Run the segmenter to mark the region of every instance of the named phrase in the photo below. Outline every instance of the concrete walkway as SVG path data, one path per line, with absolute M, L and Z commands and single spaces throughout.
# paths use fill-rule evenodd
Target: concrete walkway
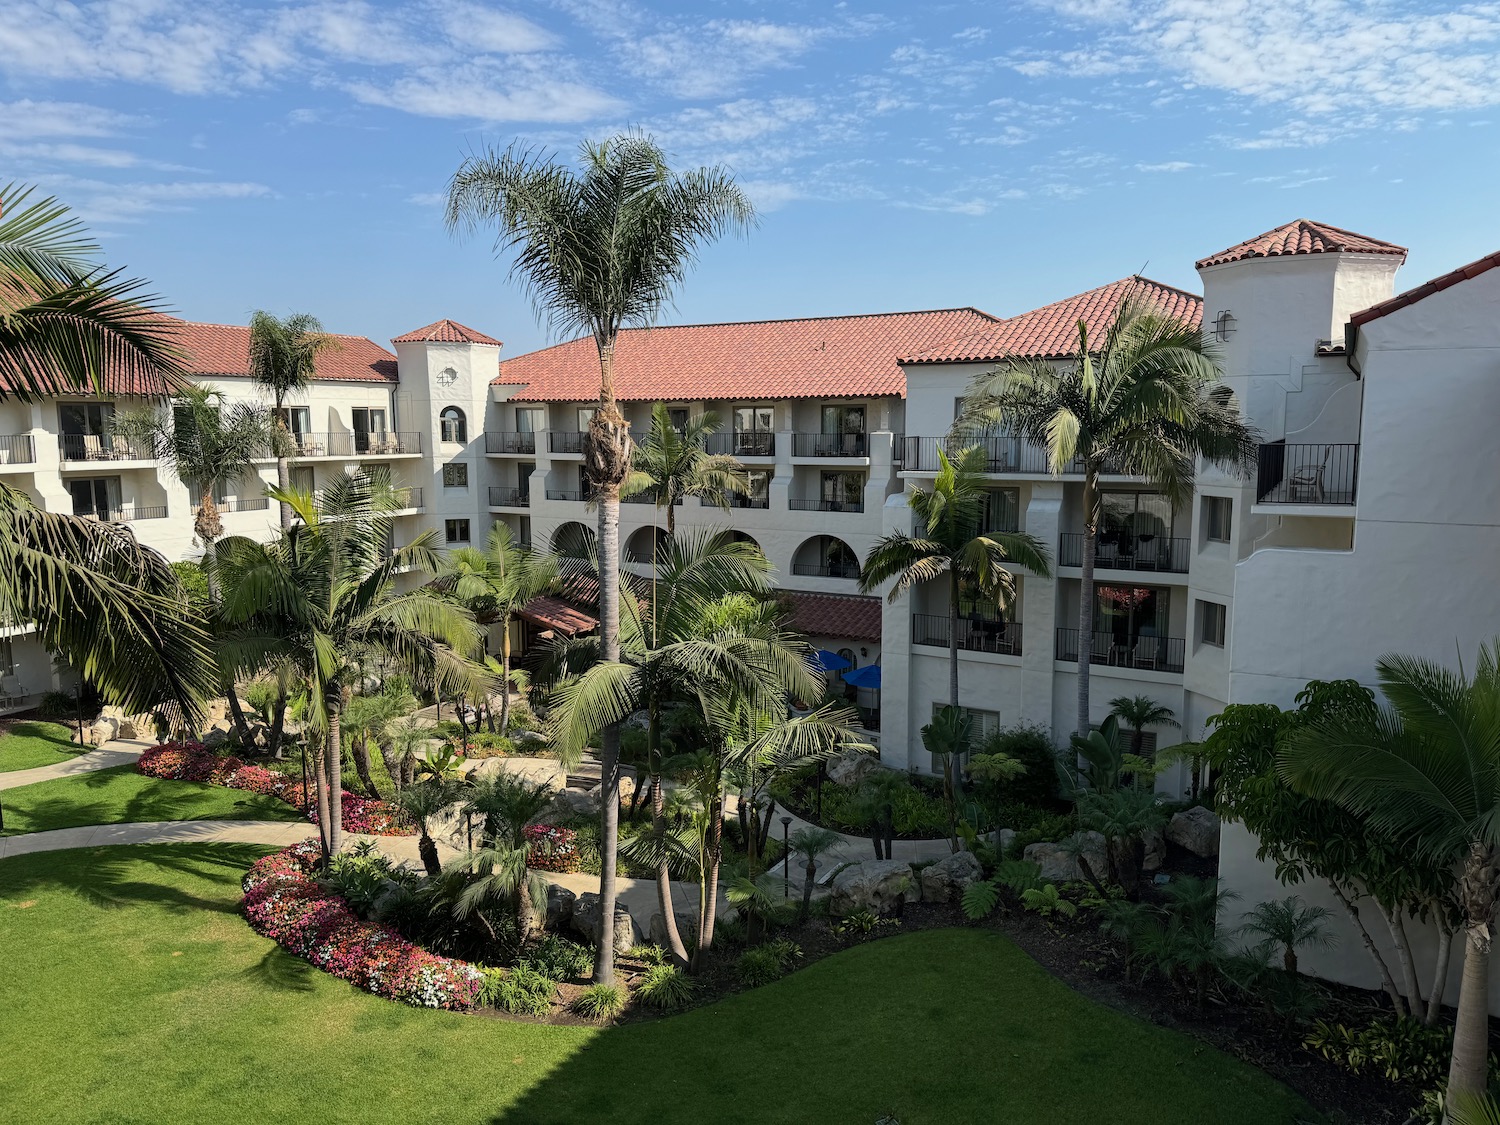
M 135 762 L 143 751 L 157 744 L 153 741 L 117 740 L 105 744 L 98 749 L 81 754 L 70 760 L 49 766 L 0 773 L 0 791 L 55 779 L 69 777 Z

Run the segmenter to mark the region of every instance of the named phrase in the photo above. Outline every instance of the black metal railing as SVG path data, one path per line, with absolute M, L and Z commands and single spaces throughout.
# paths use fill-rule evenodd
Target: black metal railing
M 586 434 L 582 432 L 556 431 L 548 431 L 548 447 L 551 453 L 572 454 L 581 454 Z
M 545 496 L 550 501 L 581 501 L 585 499 L 584 493 L 579 490 L 546 489 Z
M 1258 452 L 1256 503 L 1262 504 L 1305 504 L 1352 505 L 1356 502 L 1359 452 L 1359 443 L 1289 444 L 1279 442 L 1260 445 Z
M 1107 632 L 1091 633 L 1090 664 L 1173 673 L 1183 672 L 1185 643 L 1183 638 L 1163 637 L 1144 633 L 1138 634 Z M 1079 654 L 1079 630 L 1060 628 L 1056 632 L 1056 660 L 1077 661 Z
M 761 509 L 770 509 L 769 494 L 757 496 L 736 493 L 730 494 L 729 499 L 730 508 Z
M 34 441 L 30 434 L 21 435 L 0 435 L 0 465 L 34 463 L 35 459 Z
M 1117 538 L 1108 538 L 1108 533 L 1103 533 L 1096 545 L 1096 568 L 1103 570 L 1129 570 L 1174 573 L 1188 573 L 1191 554 L 1191 539 L 1149 535 L 1139 536 L 1121 535 Z M 1060 536 L 1058 566 L 1080 567 L 1083 560 L 1084 536 L 1080 533 L 1064 533 Z
M 864 503 L 862 499 L 857 500 L 801 499 L 789 499 L 789 509 L 795 511 L 809 511 L 851 513 L 862 513 L 864 509 Z
M 795 433 L 793 437 L 793 456 L 798 457 L 868 457 L 868 435 L 864 433 Z
M 77 514 L 98 519 L 99 521 L 115 523 L 168 518 L 168 509 L 166 505 L 149 506 L 137 505 L 129 505 L 117 508 L 86 511 Z
M 707 452 L 719 455 L 728 455 L 738 457 L 770 457 L 775 455 L 775 434 L 771 432 L 756 432 L 720 432 L 708 436 L 706 444 Z
M 529 488 L 502 486 L 491 485 L 488 490 L 489 506 L 523 507 L 529 506 Z M 553 494 L 550 489 L 547 494 L 549 499 L 553 498 Z
M 270 502 L 267 497 L 233 497 L 215 501 L 215 505 L 220 512 L 235 513 L 254 511 L 262 511 L 268 509 Z
M 536 451 L 536 432 L 493 432 L 487 431 L 485 435 L 486 453 L 534 455 Z
M 1018 622 L 1007 622 L 996 618 L 979 615 L 959 616 L 957 623 L 958 647 L 964 650 L 1018 656 L 1022 653 L 1022 625 Z M 912 614 L 912 644 L 949 648 L 951 619 L 947 615 Z
M 286 455 L 294 459 L 323 457 L 384 456 L 417 454 L 422 451 L 421 433 L 415 432 L 375 431 L 350 431 L 346 432 L 285 432 L 282 436 L 285 442 Z
M 97 461 L 150 460 L 155 458 L 155 453 L 148 442 L 132 441 L 120 436 L 59 434 L 60 451 L 62 459 L 68 461 Z
M 424 507 L 423 489 L 419 487 L 408 487 L 395 490 L 396 499 L 401 509 L 420 509 Z
M 365 456 L 397 455 L 418 454 L 422 452 L 421 433 L 388 431 L 370 432 L 356 431 L 349 435 L 352 440 L 352 450 L 354 455 Z M 338 438 L 344 435 L 331 435 Z
M 812 563 L 793 563 L 792 569 L 793 575 L 853 579 L 859 577 L 861 568 L 857 561 L 823 561 Z
M 904 437 L 901 441 L 901 451 L 897 459 L 905 471 L 936 471 L 940 468 L 939 449 L 952 460 L 965 448 L 977 446 L 985 452 L 983 471 L 997 474 L 1052 475 L 1048 452 L 1041 446 L 1015 435 L 993 434 L 963 440 L 953 437 Z M 1075 458 L 1063 468 L 1063 475 L 1080 475 L 1083 470 L 1082 460 Z M 1101 470 L 1107 475 L 1124 475 L 1122 467 L 1116 463 L 1109 463 Z

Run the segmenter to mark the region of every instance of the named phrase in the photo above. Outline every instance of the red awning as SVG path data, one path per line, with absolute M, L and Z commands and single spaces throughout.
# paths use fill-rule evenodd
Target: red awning
M 879 644 L 882 638 L 882 606 L 880 597 L 822 594 L 794 591 L 783 591 L 779 594 L 791 608 L 791 621 L 794 627 L 809 636 L 853 639 Z
M 519 611 L 519 616 L 540 626 L 570 637 L 592 632 L 599 627 L 598 619 L 582 611 L 560 598 L 544 595 L 533 599 Z

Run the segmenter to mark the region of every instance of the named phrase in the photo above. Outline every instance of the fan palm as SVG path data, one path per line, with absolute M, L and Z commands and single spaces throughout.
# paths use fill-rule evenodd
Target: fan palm
M 383 730 L 380 745 L 390 775 L 398 791 L 412 783 L 417 758 L 426 754 L 431 744 L 441 740 L 441 733 L 435 725 L 415 716 L 392 719 Z
M 545 887 L 539 891 L 527 865 L 530 846 L 525 831 L 553 805 L 554 793 L 548 785 L 529 782 L 523 778 L 500 773 L 476 781 L 466 788 L 464 813 L 480 817 L 482 848 L 518 855 L 521 872 L 515 883 L 516 926 L 522 942 L 528 937 L 535 902 L 545 902 Z
M 208 633 L 185 612 L 176 578 L 160 554 L 140 546 L 126 526 L 43 512 L 20 490 L 0 484 L 0 620 L 34 622 L 40 642 L 64 658 L 109 699 L 132 710 L 148 710 L 169 701 L 193 718 L 218 683 Z M 96 265 L 99 248 L 55 198 L 31 201 L 31 189 L 13 184 L 0 190 L 0 401 L 11 396 L 26 402 L 63 394 L 107 393 L 116 384 L 168 393 L 185 385 L 185 367 L 172 324 L 156 300 L 142 292 L 144 283 Z
M 1144 758 L 1144 735 L 1147 728 L 1153 726 L 1178 728 L 1174 710 L 1145 695 L 1115 697 L 1109 701 L 1111 715 L 1131 728 L 1131 753 L 1138 758 Z
M 425 870 L 430 877 L 438 877 L 442 869 L 436 845 L 430 834 L 430 822 L 452 806 L 458 798 L 456 786 L 452 783 L 437 779 L 427 779 L 407 786 L 398 795 L 397 802 L 402 811 L 416 823 L 419 835 L 418 850 Z
M 391 520 L 382 510 L 378 483 L 362 473 L 334 478 L 318 504 L 306 492 L 273 490 L 273 497 L 290 503 L 298 520 L 276 541 L 265 545 L 238 536 L 220 543 L 221 613 L 234 630 L 225 643 L 235 665 L 250 674 L 277 660 L 293 664 L 307 683 L 310 725 L 327 743 L 325 761 L 317 776 L 321 843 L 330 854 L 340 848 L 342 828 L 341 721 L 361 667 L 381 664 L 404 672 L 412 682 L 450 693 L 487 690 L 490 678 L 467 657 L 479 646 L 478 629 L 468 611 L 428 586 L 398 594 L 394 576 L 406 568 L 435 573 L 439 564 L 430 533 L 393 552 L 387 545 Z
M 577 170 L 539 152 L 516 147 L 474 155 L 465 160 L 449 184 L 446 218 L 450 229 L 495 226 L 497 251 L 514 251 L 510 273 L 528 291 L 536 308 L 557 330 L 585 332 L 594 337 L 600 368 L 600 398 L 585 441 L 585 472 L 598 506 L 600 639 L 605 660 L 619 659 L 620 590 L 618 581 L 620 488 L 629 475 L 632 450 L 630 432 L 616 402 L 614 366 L 616 342 L 623 327 L 650 325 L 674 295 L 701 246 L 752 222 L 753 210 L 728 173 L 718 167 L 675 173 L 652 138 L 627 132 L 600 143 L 585 142 Z M 618 802 L 607 798 L 618 791 L 618 731 L 611 727 L 602 737 L 601 904 L 604 918 L 612 917 L 616 898 L 615 865 L 618 842 Z M 599 983 L 613 983 L 613 943 L 600 942 L 595 977 Z
M 378 693 L 354 695 L 345 707 L 342 722 L 344 730 L 350 737 L 351 756 L 361 783 L 371 796 L 379 800 L 382 796 L 372 776 L 370 766 L 369 746 L 372 741 L 378 741 L 391 723 L 415 707 L 416 700 L 408 695 L 405 699 L 399 694 Z
M 1243 932 L 1259 937 L 1269 948 L 1281 950 L 1284 970 L 1291 974 L 1299 973 L 1297 950 L 1303 946 L 1332 947 L 1335 939 L 1325 922 L 1333 915 L 1327 908 L 1304 904 L 1299 896 L 1293 895 L 1283 899 L 1260 902 L 1250 911 L 1241 927 Z
M 1051 471 L 1058 476 L 1077 463 L 1083 475 L 1083 548 L 1078 627 L 1078 683 L 1076 733 L 1086 733 L 1090 726 L 1089 677 L 1093 630 L 1094 576 L 1101 507 L 1100 475 L 1106 471 L 1144 478 L 1176 506 L 1192 496 L 1197 458 L 1234 471 L 1249 465 L 1254 453 L 1255 437 L 1226 398 L 1209 392 L 1220 377 L 1218 360 L 1197 323 L 1157 312 L 1142 294 L 1125 298 L 1097 341 L 1084 321 L 1078 321 L 1075 353 L 1064 365 L 1036 357 L 1013 357 L 972 380 L 953 430 L 958 441 L 998 428 L 1045 447 Z
M 449 552 L 445 566 L 435 582 L 438 588 L 453 595 L 470 608 L 481 626 L 501 625 L 500 670 L 501 698 L 501 735 L 508 733 L 512 671 L 511 618 L 534 598 L 552 589 L 557 583 L 558 563 L 553 556 L 518 545 L 513 541 L 509 527 L 497 520 L 490 530 L 485 549 L 462 547 Z
M 1489 967 L 1492 928 L 1500 892 L 1500 641 L 1481 647 L 1473 678 L 1420 658 L 1390 654 L 1376 663 L 1379 685 L 1388 705 L 1364 717 L 1354 714 L 1308 723 L 1295 732 L 1280 755 L 1278 769 L 1289 782 L 1310 796 L 1330 799 L 1360 817 L 1369 830 L 1387 838 L 1413 856 L 1452 868 L 1455 898 L 1462 904 L 1466 942 L 1448 1090 L 1483 1094 L 1487 1082 Z
M 840 834 L 829 829 L 806 825 L 790 836 L 788 843 L 791 851 L 803 861 L 805 878 L 799 917 L 804 921 L 809 913 L 819 859 L 842 844 L 844 840 Z
M 263 310 L 256 310 L 252 315 L 249 327 L 249 373 L 255 384 L 272 395 L 276 429 L 277 485 L 284 491 L 290 487 L 289 456 L 292 448 L 284 416 L 284 405 L 288 397 L 306 390 L 315 376 L 318 356 L 342 347 L 338 340 L 324 331 L 321 322 L 309 313 L 295 313 L 281 319 Z M 290 526 L 293 508 L 287 501 L 279 503 L 282 529 Z

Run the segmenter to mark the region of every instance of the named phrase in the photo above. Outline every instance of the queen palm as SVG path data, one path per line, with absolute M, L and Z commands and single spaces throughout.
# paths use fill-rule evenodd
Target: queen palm
M 465 160 L 450 182 L 446 212 L 449 229 L 495 226 L 497 251 L 514 251 L 510 272 L 530 294 L 535 307 L 557 330 L 583 332 L 593 336 L 600 368 L 600 397 L 586 436 L 584 468 L 598 511 L 600 639 L 605 660 L 618 660 L 620 639 L 619 536 L 619 490 L 629 475 L 633 444 L 616 400 L 614 366 L 616 342 L 622 328 L 652 324 L 680 286 L 700 247 L 753 221 L 753 209 L 727 172 L 717 167 L 675 173 L 651 137 L 627 132 L 600 143 L 584 142 L 578 170 L 538 151 L 514 147 L 501 151 L 489 150 Z M 618 840 L 618 802 L 607 797 L 618 792 L 618 731 L 611 727 L 601 737 L 601 909 L 611 918 L 616 898 L 615 871 Z M 600 983 L 613 983 L 613 943 L 600 942 L 594 978 Z
M 512 618 L 534 598 L 556 586 L 558 575 L 558 561 L 546 552 L 533 551 L 514 542 L 509 526 L 497 520 L 491 528 L 485 548 L 462 547 L 449 552 L 445 565 L 436 582 L 438 588 L 451 593 L 471 609 L 480 626 L 500 625 L 501 735 L 508 733 L 510 707 L 512 646 L 510 628 Z
M 1377 662 L 1378 683 L 1388 705 L 1364 717 L 1352 714 L 1314 721 L 1298 728 L 1279 757 L 1278 771 L 1306 795 L 1332 800 L 1362 819 L 1365 826 L 1415 858 L 1452 870 L 1454 898 L 1462 905 L 1466 941 L 1448 1091 L 1483 1094 L 1487 1087 L 1489 967 L 1493 925 L 1500 892 L 1500 643 L 1482 646 L 1473 678 L 1416 656 L 1388 655 Z
M 249 327 L 249 373 L 255 384 L 272 395 L 276 429 L 277 485 L 284 491 L 290 487 L 290 439 L 286 431 L 284 408 L 287 397 L 306 390 L 315 376 L 318 356 L 341 347 L 337 339 L 325 332 L 320 321 L 308 313 L 294 313 L 282 319 L 264 310 L 256 310 L 252 315 Z M 292 506 L 284 501 L 279 504 L 282 529 L 290 526 Z
M 336 476 L 323 493 L 321 504 L 304 492 L 273 490 L 273 497 L 291 504 L 298 521 L 271 544 L 235 537 L 220 543 L 221 613 L 229 630 L 225 645 L 236 666 L 249 674 L 276 663 L 291 663 L 304 680 L 309 699 L 309 726 L 326 744 L 325 762 L 317 772 L 320 841 L 328 854 L 340 849 L 342 830 L 341 718 L 363 667 L 384 666 L 405 673 L 413 682 L 450 693 L 486 690 L 490 678 L 467 657 L 478 647 L 478 630 L 470 613 L 429 586 L 398 593 L 394 577 L 407 568 L 435 574 L 439 564 L 431 532 L 393 552 L 387 545 L 391 521 L 381 508 L 379 483 L 363 473 Z
M 140 546 L 127 526 L 43 512 L 19 489 L 0 484 L 0 620 L 34 622 L 40 642 L 65 659 L 110 700 L 135 711 L 173 702 L 192 717 L 216 687 L 217 673 L 207 632 L 186 613 L 176 577 L 160 554 Z M 185 367 L 172 324 L 156 300 L 143 292 L 143 283 L 97 265 L 98 247 L 56 199 L 31 200 L 31 188 L 12 184 L 0 190 L 0 400 L 14 397 L 24 402 L 65 394 L 109 393 L 117 382 L 166 394 L 184 385 Z
M 1044 447 L 1052 474 L 1082 471 L 1083 547 L 1078 625 L 1077 734 L 1090 730 L 1090 665 L 1093 631 L 1094 576 L 1101 509 L 1100 475 L 1105 472 L 1140 477 L 1178 506 L 1192 497 L 1198 457 L 1223 468 L 1237 470 L 1251 463 L 1256 439 L 1225 396 L 1210 393 L 1220 376 L 1217 358 L 1197 323 L 1158 312 L 1143 295 L 1126 297 L 1097 339 L 1083 320 L 1078 321 L 1075 353 L 1064 363 L 1026 356 L 1008 358 L 971 382 L 953 429 L 960 440 L 998 428 Z
M 805 921 L 810 911 L 811 901 L 819 860 L 842 844 L 844 840 L 840 834 L 829 829 L 806 825 L 790 836 L 788 843 L 791 850 L 804 864 L 805 878 L 799 917 Z

